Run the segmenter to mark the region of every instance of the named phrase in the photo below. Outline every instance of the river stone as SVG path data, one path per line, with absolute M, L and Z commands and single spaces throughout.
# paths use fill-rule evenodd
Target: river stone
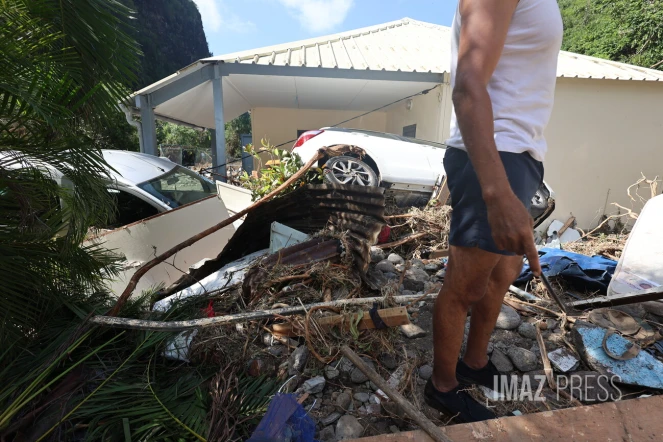
M 520 316 L 515 309 L 509 306 L 502 304 L 501 309 L 495 327 L 499 329 L 511 330 L 517 328 L 521 324 L 522 320 Z
M 523 372 L 531 371 L 537 369 L 539 362 L 537 355 L 530 351 L 519 347 L 509 347 L 507 354 L 517 369 Z
M 343 415 L 338 421 L 336 425 L 336 437 L 340 440 L 355 439 L 361 437 L 363 433 L 364 429 L 363 427 L 356 417 L 349 415 Z

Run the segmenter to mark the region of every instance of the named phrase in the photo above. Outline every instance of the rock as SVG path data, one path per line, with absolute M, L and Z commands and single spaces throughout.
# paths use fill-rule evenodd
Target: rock
M 268 347 L 266 351 L 270 354 L 278 358 L 281 357 L 285 350 L 284 346 L 276 346 L 272 347 Z
M 395 264 L 394 267 L 398 273 L 400 275 L 405 269 L 405 265 L 403 264 Z
M 490 359 L 491 361 L 499 371 L 504 373 L 513 371 L 513 365 L 510 360 L 503 352 L 496 348 L 494 348 Z
M 371 262 L 376 263 L 386 259 L 386 255 L 385 251 L 381 248 L 375 246 L 371 246 L 370 252 Z
M 487 350 L 487 354 L 490 355 L 491 355 L 494 349 L 494 345 L 493 342 L 489 342 L 488 345 Z
M 433 371 L 433 367 L 427 364 L 422 366 L 421 366 L 418 371 L 419 377 L 425 380 L 429 380 L 432 375 Z
M 537 338 L 536 328 L 533 324 L 525 322 L 522 322 L 518 328 L 518 333 L 522 336 L 529 339 L 533 339 L 533 340 Z
M 383 353 L 379 355 L 378 359 L 381 364 L 388 370 L 392 370 L 396 369 L 397 365 L 397 363 L 396 359 L 392 354 L 388 353 Z
M 641 303 L 641 304 L 645 311 L 660 317 L 663 317 L 663 302 L 659 301 L 648 301 Z
M 442 286 L 442 284 L 438 282 L 429 281 L 424 283 L 424 292 L 429 293 L 439 292 Z
M 320 422 L 323 426 L 327 426 L 332 424 L 340 419 L 342 415 L 341 414 L 337 412 L 333 412 L 324 418 L 320 420 Z
M 324 372 L 325 376 L 328 380 L 332 380 L 337 378 L 340 374 L 340 370 L 339 370 L 331 365 L 327 365 L 326 367 L 325 365 Z
M 302 386 L 303 390 L 307 393 L 312 394 L 320 393 L 324 389 L 326 382 L 325 378 L 322 376 L 318 376 L 311 378 L 304 382 Z
M 522 321 L 520 316 L 515 309 L 509 306 L 502 304 L 500 313 L 497 320 L 495 327 L 499 329 L 511 330 L 516 328 L 520 325 Z
M 364 392 L 358 392 L 353 395 L 354 399 L 360 402 L 364 403 L 369 401 L 369 394 Z
M 368 377 L 358 368 L 355 368 L 351 373 L 351 381 L 358 384 L 368 381 Z M 364 360 L 364 362 L 372 368 L 375 369 L 374 364 L 370 361 Z
M 415 258 L 411 260 L 410 261 L 411 267 L 414 268 L 424 269 L 425 265 L 423 261 L 419 259 Z
M 430 262 L 423 267 L 424 269 L 425 270 L 429 272 L 437 272 L 441 265 L 441 263 L 437 262 Z
M 301 345 L 294 350 L 290 356 L 289 361 L 289 365 L 288 374 L 291 376 L 301 373 L 306 364 L 308 360 L 309 355 L 309 351 L 306 345 Z
M 388 272 L 383 274 L 386 279 L 389 280 L 395 280 L 400 278 L 400 276 L 396 273 L 390 272 Z
M 381 414 L 381 405 L 379 404 L 369 404 L 365 406 L 366 410 L 366 413 L 370 415 L 377 415 Z
M 621 396 L 621 392 L 614 387 L 610 380 L 610 377 L 601 374 L 595 371 L 578 371 L 567 377 L 563 376 L 557 377 L 557 383 L 559 388 L 568 392 L 575 398 L 584 403 L 593 403 L 620 400 Z
M 539 362 L 537 355 L 530 351 L 519 347 L 512 347 L 508 350 L 507 354 L 517 369 L 523 372 L 531 371 L 537 369 Z
M 408 290 L 403 290 L 401 294 L 404 296 L 411 296 L 416 294 L 416 292 Z
M 438 271 L 437 271 L 435 275 L 434 275 L 435 277 L 443 280 L 445 277 L 446 273 L 446 269 L 442 269 Z
M 410 339 L 418 338 L 426 335 L 427 334 L 425 330 L 418 326 L 413 324 L 406 324 L 400 326 L 400 330 L 402 334 L 406 337 Z
M 355 439 L 361 437 L 363 433 L 364 429 L 360 422 L 354 416 L 348 415 L 343 415 L 338 421 L 336 425 L 336 436 L 338 440 Z
M 389 401 L 384 401 L 381 405 L 386 415 L 393 417 L 402 419 L 405 415 L 404 410 L 397 403 Z
M 409 290 L 416 291 L 416 292 L 423 291 L 425 287 L 425 282 L 406 278 L 405 280 L 404 278 L 403 284 L 404 288 Z
M 579 361 L 572 352 L 565 348 L 559 348 L 559 349 L 552 351 L 548 353 L 548 357 L 553 367 L 559 371 L 564 373 L 575 370 L 579 366 Z
M 352 403 L 352 398 L 349 393 L 343 392 L 344 393 L 340 393 L 336 399 L 336 406 L 340 408 L 342 410 L 347 411 Z
M 336 441 L 336 437 L 334 427 L 330 425 L 323 428 L 320 432 L 318 436 L 318 439 L 322 442 L 334 442 Z M 339 417 L 340 419 L 340 414 Z
M 414 267 L 407 270 L 405 274 L 405 280 L 409 279 L 417 281 L 426 282 L 431 278 L 426 271 L 418 267 Z
M 344 357 L 342 357 L 336 367 L 341 373 L 345 373 L 347 374 L 351 372 L 355 368 L 353 363 L 351 361 Z
M 400 255 L 394 253 L 390 253 L 387 258 L 391 263 L 395 265 L 400 264 L 404 264 L 405 261 L 404 260 Z
M 400 429 L 395 425 L 391 425 L 389 428 L 390 432 L 394 434 L 400 433 Z
M 375 394 L 371 394 L 369 398 L 369 403 L 374 404 L 380 404 L 381 402 L 380 398 L 376 395 Z
M 363 414 L 364 415 L 368 414 L 367 411 L 366 407 L 363 405 L 359 407 L 358 412 L 359 414 Z
M 384 273 L 396 273 L 396 270 L 393 263 L 386 259 L 381 261 L 376 265 L 376 269 Z

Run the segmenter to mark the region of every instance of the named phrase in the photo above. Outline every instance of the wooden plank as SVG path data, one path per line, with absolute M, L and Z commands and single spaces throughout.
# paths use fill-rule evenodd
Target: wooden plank
M 623 305 L 648 301 L 658 300 L 663 298 L 663 287 L 656 287 L 645 290 L 631 293 L 609 296 L 611 297 L 606 296 L 591 298 L 579 301 L 570 302 L 566 306 L 580 310 L 590 308 L 606 307 Z
M 381 309 L 377 311 L 379 315 L 388 327 L 393 327 L 411 323 L 410 322 L 406 307 L 393 307 L 395 308 Z M 322 328 L 330 328 L 336 326 L 340 326 L 344 329 L 349 329 L 351 322 L 356 322 L 359 315 L 358 313 L 350 314 L 328 316 L 316 319 L 317 324 Z M 303 330 L 293 329 L 289 323 L 272 324 L 272 330 L 275 335 L 292 337 L 296 336 L 300 336 Z M 358 330 L 370 329 L 374 329 L 375 325 L 368 311 L 364 311 L 362 317 L 357 326 Z
M 442 183 L 437 199 L 440 205 L 446 205 L 449 203 L 450 195 L 450 191 L 447 184 L 447 177 L 445 176 Z
M 625 400 L 620 401 L 503 418 L 468 424 L 462 424 L 442 427 L 443 432 L 454 442 L 557 442 L 580 441 L 590 442 L 621 441 L 663 441 L 663 422 L 661 418 L 663 403 L 663 396 L 653 396 L 648 398 Z M 389 434 L 352 440 L 356 442 L 429 442 L 433 440 L 424 432 L 419 430 L 394 434 Z

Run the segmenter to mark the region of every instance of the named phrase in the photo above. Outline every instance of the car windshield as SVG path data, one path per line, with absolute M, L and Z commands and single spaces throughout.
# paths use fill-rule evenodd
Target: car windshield
M 213 183 L 197 174 L 183 167 L 179 166 L 169 172 L 159 177 L 149 181 L 138 184 L 139 189 L 140 188 L 169 206 L 175 208 L 207 197 L 216 194 L 216 190 Z

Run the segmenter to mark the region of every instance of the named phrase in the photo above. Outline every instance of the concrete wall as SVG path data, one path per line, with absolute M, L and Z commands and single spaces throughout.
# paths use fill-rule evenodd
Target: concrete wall
M 650 179 L 657 175 L 663 177 L 663 113 L 660 108 L 663 101 L 663 84 L 651 82 L 575 79 L 560 78 L 557 84 L 554 112 L 546 132 L 549 148 L 545 165 L 546 169 L 545 178 L 556 194 L 557 208 L 552 217 L 565 221 L 571 213 L 576 216 L 579 228 L 595 228 L 602 213 L 616 213 L 616 208 L 609 203 L 616 202 L 626 207 L 640 209 L 641 205 L 632 203 L 626 193 L 626 188 L 640 178 L 642 172 Z
M 255 146 L 259 147 L 261 138 L 268 139 L 273 146 L 296 139 L 298 130 L 310 130 L 333 125 L 365 112 L 348 111 L 276 108 L 257 108 L 252 110 L 252 118 L 253 140 Z M 339 127 L 364 129 L 384 132 L 386 128 L 386 112 L 375 112 L 341 125 Z M 282 148 L 291 148 L 294 142 L 290 142 Z
M 429 141 L 442 142 L 448 137 L 451 107 L 449 85 L 441 85 L 440 87 L 431 91 L 427 94 L 412 98 L 412 106 L 410 110 L 407 109 L 406 101 L 402 101 L 387 108 L 386 132 L 402 135 L 403 127 L 413 124 L 417 124 L 416 138 Z

